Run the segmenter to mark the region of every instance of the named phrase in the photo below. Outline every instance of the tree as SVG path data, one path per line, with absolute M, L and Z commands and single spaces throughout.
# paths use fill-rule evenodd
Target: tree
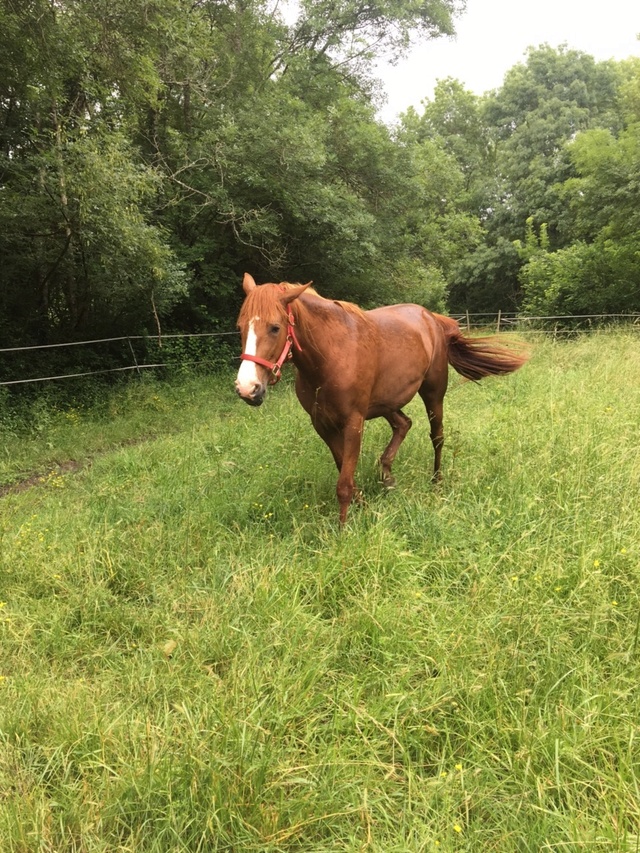
M 152 220 L 152 207 L 159 187 L 154 170 L 144 165 L 127 138 L 126 110 L 117 92 L 126 87 L 119 58 L 128 52 L 101 40 L 107 16 L 118 11 L 80 0 L 52 3 L 36 0 L 23 4 L 10 1 L 3 11 L 11 48 L 4 56 L 5 70 L 1 100 L 0 209 L 0 294 L 5 333 L 17 342 L 42 341 L 85 334 L 117 325 L 125 332 L 128 320 L 138 327 L 172 305 L 182 289 L 183 275 L 162 231 Z
M 507 73 L 503 87 L 485 100 L 484 120 L 491 127 L 496 147 L 496 169 L 499 195 L 491 201 L 493 213 L 487 219 L 488 229 L 511 239 L 523 237 L 526 219 L 532 217 L 536 225 L 546 222 L 552 247 L 561 246 L 566 239 L 565 209 L 556 187 L 572 175 L 572 164 L 565 145 L 578 133 L 591 127 L 620 128 L 620 115 L 615 111 L 617 75 L 614 63 L 596 63 L 592 57 L 578 51 L 543 47 L 530 49 L 526 65 L 517 65 Z
M 481 99 L 463 86 L 460 82 L 452 78 L 437 81 L 432 100 L 426 100 L 420 117 L 412 107 L 401 119 L 404 132 L 411 135 L 418 141 L 430 140 L 439 142 L 445 151 L 454 157 L 463 175 L 463 187 L 466 197 L 463 202 L 469 212 L 480 214 L 487 194 L 487 177 L 493 173 L 493 154 L 492 141 L 481 112 Z
M 450 306 L 455 309 L 492 310 L 518 307 L 522 296 L 519 271 L 523 261 L 513 241 L 523 240 L 529 218 L 538 229 L 544 222 L 552 250 L 570 243 L 572 220 L 559 187 L 574 173 L 574 166 L 565 145 L 581 130 L 594 126 L 615 129 L 622 125 L 616 100 L 617 72 L 614 63 L 596 63 L 593 58 L 577 51 L 542 46 L 529 51 L 526 63 L 514 66 L 506 75 L 503 87 L 478 100 L 453 81 L 441 82 L 433 102 L 426 104 L 422 131 L 440 136 L 463 164 L 469 191 L 468 210 L 476 212 L 483 229 L 482 249 L 462 259 L 451 275 Z
M 624 127 L 617 135 L 606 129 L 591 129 L 578 134 L 566 150 L 577 174 L 564 182 L 559 193 L 571 214 L 572 244 L 553 252 L 541 249 L 529 259 L 521 274 L 525 297 L 524 309 L 549 313 L 615 313 L 623 311 L 640 311 L 640 273 L 638 265 L 640 253 L 640 101 L 633 95 L 640 90 L 640 63 L 623 63 L 620 68 Z

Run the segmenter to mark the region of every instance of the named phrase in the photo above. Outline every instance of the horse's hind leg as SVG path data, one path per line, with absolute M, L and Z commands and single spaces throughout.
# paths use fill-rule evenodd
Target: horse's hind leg
M 391 475 L 391 467 L 400 446 L 406 436 L 412 425 L 411 419 L 399 410 L 385 417 L 392 429 L 392 437 L 379 460 L 379 464 L 381 468 L 382 481 L 385 488 L 394 488 L 396 484 L 395 478 Z
M 430 435 L 434 452 L 434 469 L 432 478 L 434 482 L 438 482 L 442 479 L 441 470 L 441 464 L 442 448 L 444 443 L 443 420 L 443 394 L 435 393 L 432 388 L 427 388 L 423 385 L 418 391 L 424 403 L 430 423 Z

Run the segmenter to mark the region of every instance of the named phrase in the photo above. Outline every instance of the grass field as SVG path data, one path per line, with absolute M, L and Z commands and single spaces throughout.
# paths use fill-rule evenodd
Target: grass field
M 30 482 L 0 497 L 0 850 L 9 853 L 357 851 L 640 851 L 640 336 L 616 331 L 565 342 L 536 341 L 530 363 L 513 376 L 472 384 L 453 378 L 445 407 L 444 485 L 431 488 L 432 450 L 419 400 L 407 408 L 415 423 L 395 463 L 398 489 L 385 495 L 376 480 L 375 460 L 387 438 L 387 423 L 368 423 L 358 479 L 367 499 L 338 530 L 334 464 L 285 382 L 255 411 L 234 398 L 231 376 L 129 384 L 96 410 L 41 411 L 28 432 L 4 428 L 0 483 Z

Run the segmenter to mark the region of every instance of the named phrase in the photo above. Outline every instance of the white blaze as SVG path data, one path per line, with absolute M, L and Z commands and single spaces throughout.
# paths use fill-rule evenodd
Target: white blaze
M 253 392 L 256 384 L 260 384 L 255 363 L 248 360 L 242 360 L 238 373 L 236 381 L 236 387 L 239 393 L 243 395 L 248 396 Z M 255 320 L 260 319 L 256 317 L 250 320 L 244 353 L 255 356 L 257 353 L 257 336 L 255 330 Z

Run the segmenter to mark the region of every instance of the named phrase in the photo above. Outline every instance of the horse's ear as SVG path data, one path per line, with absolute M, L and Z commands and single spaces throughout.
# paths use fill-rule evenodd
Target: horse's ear
M 247 295 L 257 287 L 256 282 L 250 274 L 245 272 L 243 280 L 243 289 L 246 295 Z
M 311 281 L 303 285 L 296 285 L 296 286 L 286 290 L 286 291 L 281 298 L 283 304 L 287 305 L 299 297 L 307 288 L 311 286 L 312 281 Z

